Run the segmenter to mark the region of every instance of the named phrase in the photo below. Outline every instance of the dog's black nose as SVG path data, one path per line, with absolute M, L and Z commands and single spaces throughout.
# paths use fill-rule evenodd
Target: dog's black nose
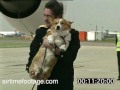
M 57 25 L 56 30 L 60 30 L 60 26 L 58 26 Z

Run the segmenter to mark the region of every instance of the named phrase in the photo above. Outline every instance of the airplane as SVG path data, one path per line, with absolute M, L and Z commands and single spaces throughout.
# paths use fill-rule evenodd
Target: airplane
M 20 32 L 12 31 L 0 31 L 0 36 L 1 38 L 8 37 L 13 37 L 13 36 L 18 34 Z
M 27 34 L 34 34 L 35 32 L 35 31 L 39 25 L 44 24 L 43 15 L 43 13 L 44 7 L 47 1 L 51 1 L 49 0 L 0 0 L 0 7 L 3 17 L 14 27 L 18 30 Z M 66 2 L 62 3 L 65 4 L 65 3 Z M 62 0 L 61 2 L 63 2 Z

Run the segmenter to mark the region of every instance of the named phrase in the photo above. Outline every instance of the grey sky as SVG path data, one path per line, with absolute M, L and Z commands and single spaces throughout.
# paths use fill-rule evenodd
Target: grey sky
M 67 3 L 69 7 L 67 7 L 67 11 L 65 17 L 65 18 L 69 18 L 68 19 L 73 21 L 74 22 L 73 26 L 79 30 L 90 30 L 90 25 L 94 31 L 96 25 L 98 26 L 98 30 L 99 30 L 103 29 L 101 27 L 106 30 L 106 29 L 114 31 L 119 30 L 120 30 L 120 0 L 74 0 L 72 1 L 68 1 L 68 3 Z
M 65 18 L 74 22 L 72 26 L 80 31 L 84 31 L 82 30 L 89 31 L 91 27 L 93 31 L 94 30 L 95 30 L 96 25 L 98 26 L 98 30 L 102 30 L 102 26 L 103 28 L 103 30 L 118 31 L 120 31 L 120 0 L 66 0 L 67 4 L 67 12 L 66 10 Z M 7 30 L 9 29 L 5 26 L 8 26 L 10 30 L 15 29 L 11 27 L 10 26 L 6 21 L 5 21 L 1 15 L 1 12 L 0 15 L 0 30 L 2 25 L 2 29 Z

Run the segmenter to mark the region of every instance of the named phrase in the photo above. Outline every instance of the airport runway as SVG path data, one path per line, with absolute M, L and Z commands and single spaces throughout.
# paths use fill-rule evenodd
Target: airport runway
M 76 61 L 74 63 L 75 72 L 74 83 L 74 90 L 120 90 L 120 81 L 117 81 L 118 74 L 117 61 L 115 49 L 115 46 L 113 45 L 96 45 L 81 43 L 81 48 L 78 53 Z M 5 80 L 10 80 L 8 79 L 15 80 L 19 80 L 23 79 L 28 80 L 30 79 L 28 74 L 26 73 L 25 69 L 25 65 L 27 62 L 29 50 L 29 47 L 25 47 L 27 48 L 0 48 L 0 90 L 31 90 L 32 84 L 6 84 L 2 82 Z M 80 78 L 113 78 L 114 80 L 114 84 L 78 84 L 78 79 Z M 35 89 L 33 90 L 36 90 L 36 86 Z

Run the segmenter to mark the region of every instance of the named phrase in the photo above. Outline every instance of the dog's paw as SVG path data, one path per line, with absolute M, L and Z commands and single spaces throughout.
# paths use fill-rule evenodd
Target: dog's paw
M 62 45 L 62 40 L 55 40 L 55 44 L 58 46 Z
M 65 45 L 61 45 L 60 48 L 61 51 L 66 51 L 66 49 Z
M 54 40 L 53 39 L 49 39 L 48 37 L 48 40 L 49 44 L 54 44 Z
M 47 37 L 49 44 L 54 44 L 54 37 L 51 35 L 50 35 Z
M 31 71 L 30 73 L 29 71 L 29 74 L 32 79 L 36 79 L 35 71 Z
M 49 42 L 48 40 L 49 44 L 52 44 L 53 46 L 54 42 L 53 40 L 49 40 Z

